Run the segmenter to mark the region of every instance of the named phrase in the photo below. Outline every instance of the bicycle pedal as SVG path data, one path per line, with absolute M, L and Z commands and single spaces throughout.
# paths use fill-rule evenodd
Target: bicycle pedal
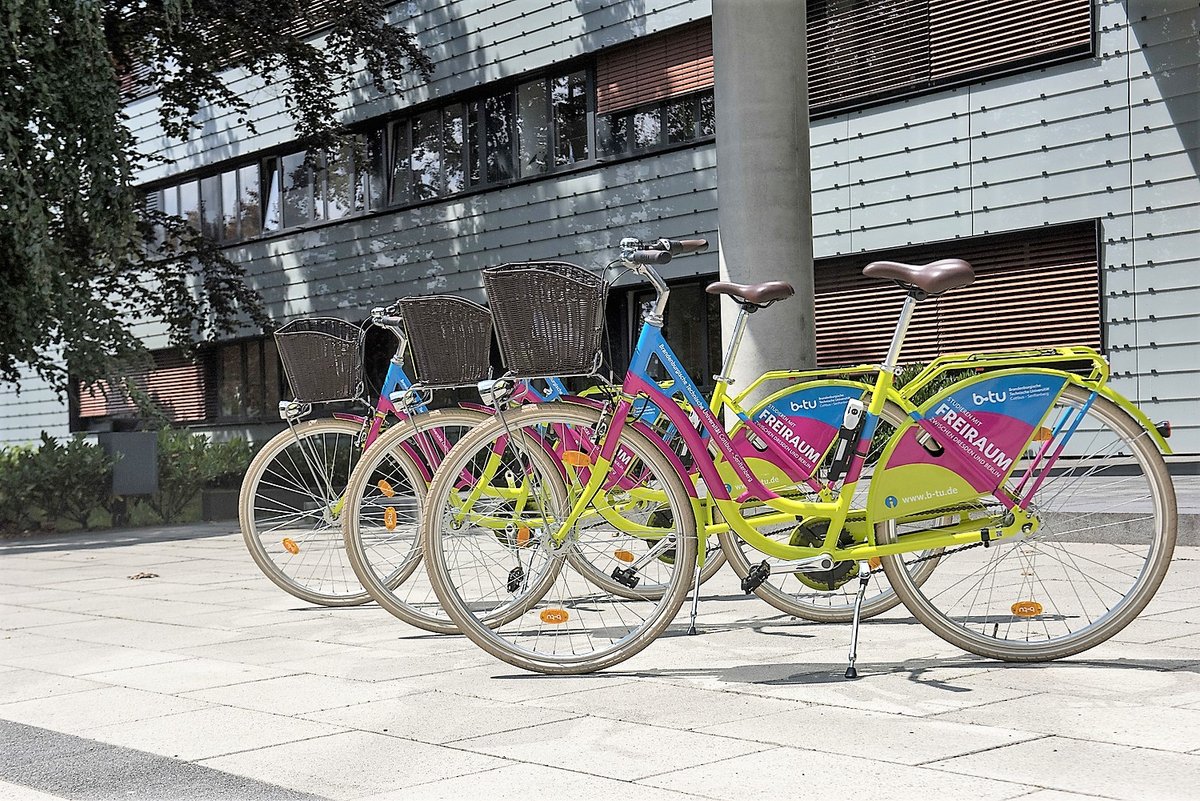
M 521 587 L 524 582 L 524 572 L 522 567 L 518 566 L 509 571 L 507 582 L 507 588 L 508 592 L 513 593 L 517 592 Z
M 771 565 L 765 560 L 759 564 L 751 567 L 746 577 L 741 580 L 741 589 L 746 594 L 751 594 L 767 580 L 771 573 Z
M 623 585 L 632 589 L 640 582 L 640 578 L 632 568 L 621 568 L 619 567 L 614 569 L 611 575 L 614 580 Z

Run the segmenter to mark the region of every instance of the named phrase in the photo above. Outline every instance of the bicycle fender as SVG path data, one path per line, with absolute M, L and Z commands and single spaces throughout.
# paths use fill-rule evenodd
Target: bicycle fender
M 917 514 L 991 494 L 1002 485 L 1042 427 L 1043 419 L 1073 376 L 1068 373 L 1054 370 L 1016 369 L 971 375 L 943 389 L 910 414 L 910 420 L 896 432 L 884 450 L 870 483 L 867 504 L 868 519 L 876 521 Z M 941 453 L 930 453 L 919 440 L 927 432 L 943 449 Z
M 1167 441 L 1159 432 L 1155 424 L 1132 402 L 1114 390 L 1108 383 L 1098 389 L 1099 394 L 1117 405 L 1137 421 L 1147 432 L 1164 455 L 1171 455 L 1173 451 Z M 1071 382 L 1090 390 L 1094 388 L 1080 380 L 1075 380 Z

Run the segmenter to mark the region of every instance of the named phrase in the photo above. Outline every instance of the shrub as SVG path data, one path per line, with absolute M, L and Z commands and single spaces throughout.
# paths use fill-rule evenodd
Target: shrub
M 90 519 L 94 511 L 110 509 L 113 460 L 100 447 L 85 440 L 81 434 L 73 437 L 62 443 L 42 432 L 41 445 L 37 450 L 29 450 L 25 457 L 28 463 L 26 493 L 31 503 L 42 511 L 48 527 L 53 527 L 54 521 L 61 516 L 76 522 L 83 528 L 90 528 Z
M 0 448 L 0 529 L 17 531 L 29 529 L 35 524 L 34 508 L 27 498 L 28 489 L 31 485 L 32 468 L 29 458 L 30 449 L 22 447 Z

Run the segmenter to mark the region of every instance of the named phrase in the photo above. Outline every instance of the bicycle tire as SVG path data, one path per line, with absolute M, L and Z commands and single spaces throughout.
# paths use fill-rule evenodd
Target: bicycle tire
M 417 570 L 422 560 L 417 516 L 426 491 L 426 476 L 434 473 L 427 459 L 417 462 L 429 447 L 442 447 L 428 435 L 435 430 L 454 441 L 492 417 L 483 411 L 455 408 L 418 414 L 396 424 L 378 440 L 358 464 L 347 487 L 343 526 L 344 541 L 351 566 L 361 584 L 380 606 L 405 623 L 433 633 L 458 633 L 455 623 L 443 613 L 424 572 Z
M 471 640 L 497 658 L 523 669 L 550 674 L 588 673 L 614 665 L 641 651 L 670 624 L 686 596 L 696 558 L 695 522 L 686 488 L 654 443 L 638 432 L 626 427 L 620 443 L 655 482 L 659 482 L 673 525 L 675 564 L 658 563 L 647 550 L 648 566 L 660 573 L 669 569 L 672 576 L 663 592 L 636 600 L 602 590 L 573 569 L 563 570 L 573 549 L 584 558 L 601 558 L 601 549 L 581 550 L 578 527 L 563 545 L 552 546 L 549 535 L 570 510 L 570 492 L 557 462 L 531 432 L 536 426 L 562 424 L 594 429 L 600 418 L 600 411 L 555 402 L 505 413 L 468 435 L 449 454 L 431 483 L 422 514 L 422 537 L 430 579 L 445 611 Z M 530 492 L 536 511 L 519 520 L 531 533 L 518 545 L 492 530 L 464 525 L 462 507 L 451 495 L 462 471 L 481 462 L 481 454 L 496 459 L 495 448 L 502 439 L 504 449 L 497 459 L 525 471 Z M 613 557 L 618 550 L 637 547 L 637 537 L 610 529 L 604 555 L 618 568 L 630 564 Z M 514 556 L 536 577 L 525 590 L 502 582 Z
M 290 594 L 309 603 L 332 607 L 361 605 L 372 598 L 355 577 L 342 546 L 340 522 L 334 509 L 337 501 L 324 496 L 344 490 L 360 451 L 357 441 L 362 429 L 360 423 L 330 418 L 302 422 L 270 439 L 253 459 L 243 479 L 239 497 L 239 521 L 244 541 L 255 563 L 268 579 Z
M 1177 513 L 1174 489 L 1161 453 L 1142 425 L 1110 400 L 1074 385 L 1067 385 L 1056 405 L 1088 413 L 1074 436 L 1091 438 L 1071 444 L 1072 452 L 1064 455 L 1034 497 L 1041 527 L 1028 536 L 995 542 L 988 548 L 957 549 L 944 555 L 938 573 L 922 587 L 915 587 L 900 567 L 900 556 L 885 557 L 882 563 L 898 595 L 916 618 L 941 639 L 974 654 L 1006 661 L 1025 662 L 1058 659 L 1092 648 L 1126 627 L 1150 601 L 1168 569 L 1176 538 Z M 1121 512 L 1094 512 L 1095 501 L 1076 499 L 1071 490 L 1096 498 L 1120 499 Z M 899 536 L 894 522 L 877 524 L 879 542 L 893 542 Z M 987 573 L 964 590 L 961 583 L 980 573 Z M 1074 527 L 1092 517 L 1093 529 Z M 964 607 L 961 603 L 973 587 L 978 590 Z M 1066 583 L 1072 592 L 1052 593 Z M 1087 621 L 1077 630 L 1070 628 L 1075 620 Z M 1133 582 L 1121 592 L 1121 577 Z M 1096 608 L 1081 608 L 1095 597 Z M 987 580 L 987 598 L 979 597 Z M 1135 540 L 1144 540 L 1142 555 Z M 1087 575 L 1102 570 L 1102 578 Z M 997 584 L 1004 595 L 996 599 Z

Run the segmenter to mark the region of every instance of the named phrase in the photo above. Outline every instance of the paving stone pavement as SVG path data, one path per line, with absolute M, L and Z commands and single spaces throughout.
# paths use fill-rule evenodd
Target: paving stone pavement
M 1143 615 L 1114 640 L 1075 658 L 1044 665 L 1003 665 L 964 654 L 938 640 L 900 610 L 864 625 L 857 682 L 842 679 L 849 627 L 797 622 L 738 592 L 731 571 L 705 586 L 699 637 L 687 637 L 680 625 L 633 659 L 600 675 L 550 678 L 522 673 L 489 657 L 463 638 L 434 636 L 408 627 L 374 606 L 340 609 L 312 608 L 281 592 L 257 572 L 232 525 L 207 524 L 0 542 L 0 799 L 89 798 L 567 799 L 727 799 L 799 797 L 873 799 L 1196 799 L 1200 767 L 1200 546 L 1181 546 L 1164 586 Z

